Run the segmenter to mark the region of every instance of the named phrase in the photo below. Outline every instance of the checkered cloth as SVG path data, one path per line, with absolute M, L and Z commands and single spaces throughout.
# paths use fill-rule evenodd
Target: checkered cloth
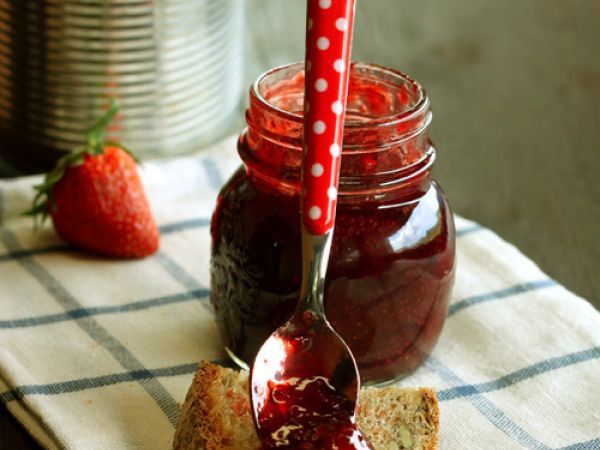
M 142 175 L 162 234 L 161 249 L 156 256 L 139 261 L 114 261 L 67 250 L 49 226 L 34 234 L 30 220 L 19 215 L 29 204 L 36 177 L 0 182 L 0 400 L 43 446 L 50 448 L 98 449 L 165 449 L 170 446 L 179 410 L 199 359 L 224 360 L 224 355 L 208 301 L 209 269 L 209 219 L 219 187 L 239 163 L 230 139 L 199 155 L 145 164 Z M 448 320 L 432 357 L 402 385 L 436 386 L 441 404 L 441 444 L 444 449 L 490 449 L 535 448 L 600 449 L 600 315 L 592 306 L 547 277 L 533 263 L 491 231 L 458 217 L 458 273 Z

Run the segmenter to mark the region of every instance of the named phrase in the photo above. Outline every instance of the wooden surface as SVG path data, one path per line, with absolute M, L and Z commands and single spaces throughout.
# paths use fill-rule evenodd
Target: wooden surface
M 381 64 L 402 70 L 420 81 L 430 93 L 435 114 L 432 135 L 438 148 L 437 174 L 456 212 L 492 228 L 534 260 L 551 276 L 600 308 L 600 189 L 600 3 L 596 0 L 507 0 L 500 2 L 473 0 L 359 0 L 354 59 Z M 248 82 L 267 68 L 303 58 L 304 0 L 249 0 L 248 57 Z M 0 409 L 0 449 L 33 448 L 32 440 Z

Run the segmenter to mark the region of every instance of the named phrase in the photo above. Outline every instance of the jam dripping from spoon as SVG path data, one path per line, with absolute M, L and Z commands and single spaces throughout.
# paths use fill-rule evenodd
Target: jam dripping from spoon
M 338 336 L 330 333 L 320 319 L 312 311 L 306 311 L 301 315 L 293 317 L 279 333 L 269 339 L 261 349 L 261 354 L 270 356 L 255 363 L 252 380 L 253 397 L 260 399 L 254 406 L 260 438 L 264 449 L 312 449 L 367 450 L 371 448 L 355 423 L 354 416 L 358 382 L 354 361 Z M 285 367 L 276 365 L 281 362 L 285 363 Z

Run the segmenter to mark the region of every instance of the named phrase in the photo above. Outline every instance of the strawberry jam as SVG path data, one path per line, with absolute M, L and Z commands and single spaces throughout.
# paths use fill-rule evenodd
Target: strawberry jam
M 355 403 L 358 390 L 357 377 L 351 357 L 338 356 L 339 344 L 332 344 L 338 339 L 331 333 L 323 333 L 323 324 L 309 311 L 296 316 L 266 342 L 259 353 L 251 374 L 251 388 L 253 407 L 258 434 L 265 449 L 366 450 L 372 449 L 354 422 Z
M 259 429 L 259 435 L 264 449 L 284 449 L 321 450 L 329 449 L 350 450 L 367 450 L 371 448 L 354 422 L 354 405 L 332 389 L 328 379 L 317 377 L 306 379 L 289 379 L 272 385 L 272 399 L 264 408 L 262 412 L 266 418 Z
M 430 174 L 436 153 L 427 135 L 431 114 L 428 98 L 420 85 L 401 73 L 373 65 L 356 63 L 352 65 L 335 229 L 325 288 L 326 317 L 350 347 L 356 359 L 363 383 L 372 384 L 390 382 L 411 372 L 421 364 L 435 345 L 445 319 L 454 276 L 455 260 L 455 234 L 452 213 L 442 191 Z M 251 363 L 258 349 L 269 335 L 289 318 L 298 300 L 301 275 L 300 200 L 300 167 L 302 159 L 302 110 L 304 74 L 301 65 L 296 64 L 272 70 L 261 77 L 251 89 L 246 129 L 238 142 L 238 151 L 244 164 L 222 188 L 211 224 L 211 298 L 220 331 L 228 351 L 240 362 Z

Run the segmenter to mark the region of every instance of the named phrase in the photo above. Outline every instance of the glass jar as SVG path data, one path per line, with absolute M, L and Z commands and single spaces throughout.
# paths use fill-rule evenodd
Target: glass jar
M 411 372 L 421 364 L 435 345 L 445 319 L 454 277 L 455 261 L 455 232 L 452 213 L 444 195 L 431 173 L 436 153 L 427 135 L 432 116 L 428 97 L 420 85 L 402 73 L 370 64 L 352 64 L 335 230 L 325 289 L 325 306 L 327 318 L 347 343 L 356 357 L 363 383 L 379 384 L 395 380 Z M 289 318 L 296 304 L 301 280 L 300 177 L 302 154 L 304 69 L 300 63 L 274 69 L 261 76 L 251 89 L 246 128 L 239 139 L 238 151 L 244 163 L 221 190 L 211 224 L 211 298 L 220 331 L 229 354 L 239 363 L 250 364 L 257 350 L 270 333 Z

